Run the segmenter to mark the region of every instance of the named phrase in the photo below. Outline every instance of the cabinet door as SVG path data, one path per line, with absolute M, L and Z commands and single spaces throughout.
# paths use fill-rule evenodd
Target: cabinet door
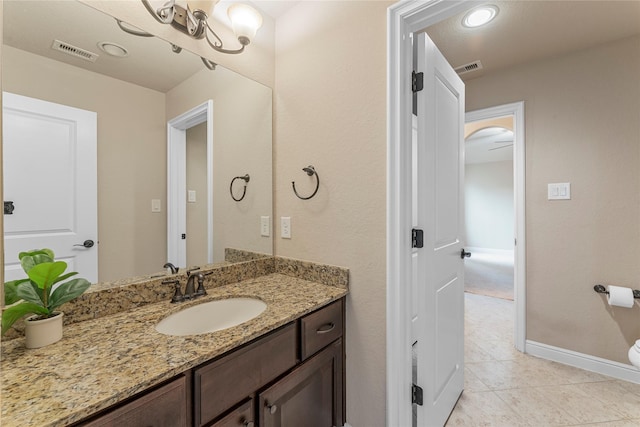
M 342 339 L 339 339 L 324 350 L 302 364 L 281 380 L 259 394 L 259 426 L 264 427 L 287 427 L 291 426 L 322 427 L 343 426 Z
M 182 376 L 150 392 L 146 393 L 140 397 L 90 421 L 80 424 L 85 427 L 182 427 L 187 425 L 187 394 L 186 378 Z
M 291 323 L 275 332 L 225 356 L 195 370 L 194 375 L 194 425 L 200 427 L 206 425 L 239 403 L 295 366 L 297 362 L 297 328 L 295 323 Z
M 211 427 L 255 427 L 254 416 L 254 404 L 253 406 L 254 399 L 248 399 L 224 417 L 210 426 Z

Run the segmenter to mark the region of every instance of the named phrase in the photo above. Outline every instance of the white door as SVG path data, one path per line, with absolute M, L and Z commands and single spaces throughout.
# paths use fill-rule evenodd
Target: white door
M 464 143 L 463 139 L 464 113 L 464 85 L 433 42 L 422 32 L 413 39 L 417 45 L 416 70 L 423 73 L 424 89 L 417 92 L 417 138 L 414 151 L 416 158 L 412 163 L 414 170 L 414 228 L 423 230 L 423 247 L 413 251 L 413 280 L 417 280 L 417 286 L 412 286 L 417 295 L 417 306 L 414 315 L 412 336 L 416 339 L 414 346 L 417 385 L 423 389 L 423 404 L 415 407 L 417 426 L 443 426 L 455 405 L 463 389 L 464 290 L 462 250 L 463 246 L 463 199 Z
M 4 202 L 13 201 L 14 211 L 4 215 L 5 247 L 5 281 L 25 277 L 18 260 L 18 252 L 48 247 L 56 253 L 56 259 L 68 262 L 68 271 L 78 271 L 79 275 L 93 283 L 98 281 L 97 211 L 97 114 L 92 112 L 5 92 L 3 96 L 3 154 Z

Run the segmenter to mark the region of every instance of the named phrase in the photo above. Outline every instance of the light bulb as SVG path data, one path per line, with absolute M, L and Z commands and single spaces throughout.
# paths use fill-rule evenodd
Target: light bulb
M 486 5 L 477 8 L 471 11 L 465 15 L 462 22 L 463 26 L 470 28 L 478 27 L 486 24 L 492 20 L 497 16 L 498 12 L 497 6 L 491 5 Z

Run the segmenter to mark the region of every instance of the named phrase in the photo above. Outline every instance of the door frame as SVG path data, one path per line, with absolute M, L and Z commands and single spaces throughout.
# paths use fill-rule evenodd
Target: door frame
M 167 122 L 167 244 L 168 261 L 179 267 L 186 267 L 186 240 L 181 238 L 181 234 L 186 234 L 186 130 L 204 122 L 207 123 L 206 139 L 207 143 L 207 255 L 208 263 L 213 263 L 213 239 L 214 233 L 213 210 L 213 101 L 209 100 L 201 104 Z
M 466 113 L 465 123 L 509 116 L 513 116 L 514 134 L 513 159 L 514 195 L 514 236 L 515 240 L 514 251 L 514 306 L 515 310 L 514 345 L 517 350 L 525 353 L 526 337 L 526 275 L 525 204 L 525 131 L 524 102 L 522 101 L 473 111 Z
M 412 425 L 411 387 L 412 383 L 412 364 L 410 326 L 411 322 L 411 304 L 408 284 L 411 279 L 411 156 L 412 108 L 411 74 L 413 67 L 412 34 L 481 3 L 477 1 L 455 0 L 409 0 L 393 4 L 387 11 L 387 210 L 387 288 L 386 303 L 387 319 L 386 426 Z

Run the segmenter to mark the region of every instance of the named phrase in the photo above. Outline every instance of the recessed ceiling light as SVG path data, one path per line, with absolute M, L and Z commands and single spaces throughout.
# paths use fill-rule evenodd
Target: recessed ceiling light
M 103 51 L 109 55 L 116 57 L 122 58 L 128 56 L 128 52 L 126 48 L 113 42 L 108 42 L 104 41 L 98 43 L 98 47 Z
M 497 6 L 493 5 L 485 5 L 474 9 L 467 13 L 464 17 L 462 21 L 462 25 L 468 28 L 474 28 L 479 27 L 488 23 L 494 19 L 498 14 L 499 10 Z

